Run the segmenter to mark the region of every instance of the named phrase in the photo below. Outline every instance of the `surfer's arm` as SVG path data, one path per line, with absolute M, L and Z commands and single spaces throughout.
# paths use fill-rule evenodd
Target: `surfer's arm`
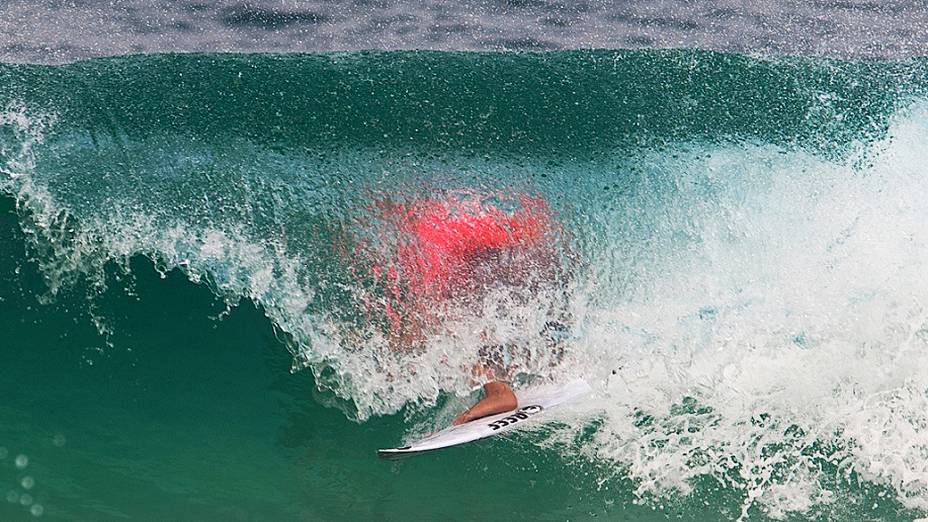
M 457 425 L 488 416 L 509 411 L 516 409 L 518 402 L 514 393 L 509 385 L 500 381 L 493 381 L 484 385 L 484 397 L 473 406 L 454 419 L 453 424 Z

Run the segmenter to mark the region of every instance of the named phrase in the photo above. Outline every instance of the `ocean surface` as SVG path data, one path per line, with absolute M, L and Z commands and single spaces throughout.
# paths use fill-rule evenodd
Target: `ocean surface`
M 57 63 L 90 57 L 159 52 L 307 52 L 379 49 L 404 50 L 484 50 L 535 51 L 587 48 L 697 48 L 756 55 L 811 55 L 837 58 L 878 59 L 923 56 L 928 52 L 928 9 L 923 0 L 645 0 L 623 1 L 597 0 L 196 0 L 6 0 L 0 4 L 0 61 Z
M 928 71 L 924 6 L 918 3 L 758 3 L 748 10 L 723 3 L 645 2 L 623 5 L 541 2 L 396 4 L 170 2 L 155 12 L 140 2 L 13 2 L 0 10 L 0 271 L 0 520 L 348 520 L 909 521 L 928 516 Z M 384 201 L 480 199 L 480 205 L 519 206 L 516 193 L 544 199 L 562 228 L 550 244 L 566 260 L 558 284 L 530 294 L 493 282 L 478 304 L 441 310 L 442 325 L 413 350 L 395 350 L 386 339 L 387 322 L 368 308 L 389 298 L 369 272 L 398 241 L 378 210 Z M 551 422 L 503 437 L 404 460 L 380 461 L 374 452 L 440 428 L 476 398 L 467 374 L 487 342 L 527 347 L 514 362 L 537 380 L 588 379 L 592 396 L 549 413 Z M 852 26 L 862 11 L 879 18 L 866 40 L 828 39 L 797 25 L 755 34 L 766 15 Z M 538 333 L 554 304 L 569 318 L 554 361 Z M 516 26 L 524 12 L 568 18 L 560 33 Z M 443 16 L 465 24 L 429 43 L 431 29 Z M 391 38 L 369 32 L 384 11 Z M 642 22 L 639 12 L 664 12 L 665 21 Z

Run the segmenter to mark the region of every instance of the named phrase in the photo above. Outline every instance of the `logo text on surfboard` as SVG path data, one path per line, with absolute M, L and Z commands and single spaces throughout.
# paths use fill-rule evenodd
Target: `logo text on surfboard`
M 530 416 L 540 412 L 543 408 L 537 405 L 530 405 L 521 408 L 515 413 L 511 415 L 495 421 L 486 425 L 495 431 L 505 426 L 513 424 L 526 419 Z

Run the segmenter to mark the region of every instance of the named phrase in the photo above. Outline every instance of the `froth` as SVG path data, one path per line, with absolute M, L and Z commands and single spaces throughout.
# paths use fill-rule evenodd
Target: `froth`
M 694 478 L 709 475 L 725 486 L 744 490 L 741 519 L 756 508 L 776 517 L 834 501 L 825 483 L 850 483 L 859 478 L 893 487 L 904 506 L 928 509 L 928 422 L 926 396 L 928 389 L 928 279 L 928 208 L 920 201 L 928 189 L 928 150 L 923 146 L 928 105 L 916 104 L 896 116 L 885 139 L 861 146 L 860 157 L 842 163 L 762 145 L 696 147 L 674 160 L 646 157 L 642 160 L 656 180 L 669 169 L 677 174 L 672 186 L 663 185 L 661 201 L 645 209 L 650 237 L 630 237 L 620 220 L 609 224 L 615 240 L 597 253 L 599 277 L 606 279 L 612 271 L 631 272 L 635 284 L 606 290 L 598 299 L 606 304 L 589 315 L 581 348 L 604 384 L 598 406 L 607 417 L 590 452 L 597 458 L 622 463 L 643 497 L 690 490 Z M 643 268 L 611 250 L 616 244 L 647 242 L 654 264 Z

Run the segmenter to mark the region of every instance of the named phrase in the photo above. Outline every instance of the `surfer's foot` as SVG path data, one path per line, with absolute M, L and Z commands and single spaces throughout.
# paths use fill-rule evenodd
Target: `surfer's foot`
M 506 384 L 502 382 L 494 381 L 484 385 L 485 396 L 473 406 L 454 419 L 452 425 L 457 425 L 488 416 L 513 410 L 517 407 L 518 401 L 512 389 Z

